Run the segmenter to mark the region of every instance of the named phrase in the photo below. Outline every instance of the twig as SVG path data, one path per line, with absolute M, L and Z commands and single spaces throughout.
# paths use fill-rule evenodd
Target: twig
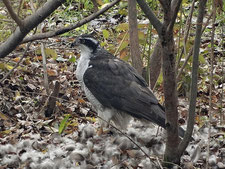
M 173 30 L 174 26 L 177 16 L 179 10 L 182 0 L 173 0 L 170 7 L 172 12 L 172 15 L 171 20 L 167 28 L 167 32 L 169 32 Z
M 60 35 L 67 32 L 72 30 L 85 24 L 96 18 L 100 15 L 107 11 L 109 9 L 113 6 L 119 2 L 120 2 L 120 0 L 116 0 L 107 5 L 105 7 L 98 11 L 74 24 L 72 24 L 69 26 L 57 29 L 53 31 L 50 31 L 45 33 L 41 33 L 34 35 L 33 35 L 29 37 L 25 37 L 22 43 L 26 43 L 30 41 L 38 40 L 48 38 L 55 36 Z
M 10 2 L 11 1 L 6 0 L 3 0 L 3 2 L 5 5 L 12 19 L 17 23 L 21 30 L 22 29 L 23 29 L 24 24 L 23 23 L 23 22 L 17 15 L 14 11 Z
M 178 68 L 183 54 L 183 52 L 186 57 L 186 44 L 190 29 L 191 25 L 192 15 L 193 17 L 194 5 L 196 0 L 194 0 L 192 3 L 189 15 L 187 20 L 185 26 L 184 30 L 187 30 L 185 31 L 184 40 L 184 44 L 183 46 L 177 62 L 176 67 L 176 72 L 178 72 Z
M 22 32 L 19 26 L 15 29 L 14 33 L 11 34 L 7 40 L 0 45 L 0 58 L 2 58 L 6 56 L 16 48 L 22 41 L 24 37 L 40 23 L 62 4 L 62 3 L 66 1 L 67 0 L 48 0 L 45 4 L 34 13 L 31 15 L 30 15 L 23 20 L 24 28 Z
M 114 56 L 116 56 L 120 48 L 126 37 L 128 33 L 128 30 L 123 37 L 123 39 L 121 41 L 114 54 Z
M 28 50 L 32 42 L 29 42 L 27 45 L 22 57 L 20 59 L 12 69 L 0 80 L 0 83 L 2 83 L 13 71 L 17 68 L 24 58 L 25 57 Z
M 30 0 L 30 5 L 33 13 L 34 12 L 37 11 L 35 9 L 33 0 Z
M 97 115 L 98 118 L 105 122 L 119 132 L 126 137 L 134 144 L 142 151 L 140 152 L 143 152 L 145 156 L 151 160 L 151 158 L 138 144 L 134 141 L 125 133 L 124 133 L 119 129 L 113 125 L 109 122 L 105 120 L 99 116 Z
M 34 94 L 43 96 L 50 97 L 50 96 L 46 94 L 35 92 L 21 91 L 20 90 L 21 95 L 22 93 L 27 94 Z M 75 103 L 73 101 L 69 101 L 66 99 L 61 98 L 52 96 L 51 97 L 56 98 L 56 99 L 65 101 L 71 103 Z M 6 87 L 2 87 L 3 89 L 8 91 L 16 93 L 15 92 L 17 91 L 14 91 Z
M 220 124 L 222 125 L 225 121 L 224 116 L 223 107 L 225 107 L 225 104 L 223 100 L 224 98 L 224 92 L 222 92 L 220 101 L 221 109 L 220 115 L 221 113 L 220 118 Z M 224 58 L 225 54 L 223 54 L 222 61 L 221 60 L 222 71 L 222 75 L 224 75 L 225 71 L 224 73 L 224 66 L 225 68 L 224 62 L 225 64 Z M 224 91 L 224 83 L 220 84 L 222 85 L 221 90 Z M 225 78 L 224 76 L 222 76 L 222 77 L 221 81 L 224 82 Z M 222 33 L 222 37 L 225 37 L 223 35 Z M 222 31 L 223 33 L 223 29 L 222 27 Z
M 18 8 L 17 15 L 19 18 L 19 15 L 23 1 L 24 0 L 20 0 L 19 7 Z
M 198 68 L 200 45 L 201 41 L 202 29 L 202 23 L 204 16 L 204 12 L 207 0 L 200 0 L 199 6 L 199 10 L 197 20 L 197 24 L 195 38 L 193 54 L 192 71 L 191 91 L 190 97 L 189 112 L 189 113 L 187 125 L 187 129 L 184 136 L 183 140 L 181 142 L 178 147 L 178 154 L 181 156 L 186 148 L 188 144 L 191 139 L 191 136 L 193 131 L 195 120 L 195 111 L 196 105 L 197 91 L 198 73 Z
M 24 58 L 31 44 L 31 43 L 30 41 L 27 45 L 27 46 L 23 54 L 23 55 L 17 63 L 13 68 L 13 69 L 10 70 L 0 81 L 1 84 L 13 71 L 17 68 Z M 33 34 L 35 34 L 37 30 L 37 28 L 35 29 Z
M 14 21 L 7 19 L 0 19 L 0 22 L 5 22 L 14 23 Z
M 176 78 L 177 80 L 178 81 L 180 77 L 183 72 L 183 71 L 187 64 L 189 60 L 192 55 L 193 51 L 193 47 L 192 47 L 189 52 L 189 53 L 186 57 L 184 62 L 179 72 L 178 73 Z M 177 64 L 177 66 L 178 66 L 178 65 Z
M 157 18 L 154 13 L 153 13 L 151 9 L 148 5 L 145 0 L 137 0 L 137 2 L 145 14 L 148 19 L 149 19 L 151 23 L 158 33 L 159 35 L 161 34 L 162 24 Z
M 222 126 L 225 122 L 225 118 L 224 114 L 223 109 L 225 106 L 224 98 L 225 96 L 225 92 L 222 92 L 225 90 L 224 88 L 225 76 L 222 76 L 221 80 L 222 82 L 221 87 L 222 93 L 221 91 L 220 104 L 220 108 L 221 106 L 220 113 L 220 123 Z M 225 73 L 224 69 L 225 65 L 224 66 L 225 60 L 224 61 L 225 55 L 225 54 L 223 51 L 221 59 L 221 65 L 222 69 L 221 67 L 222 70 L 221 74 L 224 75 Z M 225 44 L 224 36 L 225 38 L 224 31 L 225 31 L 224 28 L 225 28 L 224 23 L 222 25 L 221 32 L 220 36 L 222 40 L 222 42 L 221 46 L 223 46 L 223 44 Z
M 156 157 L 156 160 L 160 168 L 160 169 L 164 169 L 163 168 L 160 162 L 158 157 Z
M 183 12 L 184 12 L 182 7 L 182 3 L 181 5 L 180 13 L 179 20 L 179 25 L 178 23 L 179 26 L 178 35 L 177 50 L 177 56 L 179 56 L 181 44 L 181 37 L 183 36 L 181 36 L 184 31 L 183 22 L 182 24 L 183 18 L 183 14 L 184 16 Z M 178 58 L 178 62 L 179 62 L 181 58 Z M 177 67 L 177 62 L 176 64 L 176 69 Z M 176 71 L 177 73 L 177 68 Z
M 147 59 L 146 74 L 146 76 L 144 77 L 146 80 L 150 88 L 152 89 L 151 86 L 152 85 L 150 79 L 151 79 L 150 70 L 150 60 L 151 54 L 152 38 L 152 26 L 150 23 L 147 31 L 146 39 L 144 44 L 143 55 L 142 57 L 144 57 L 146 48 L 148 47 L 148 53 L 146 57 Z M 149 43 L 148 41 L 149 38 Z
M 211 55 L 210 60 L 211 64 L 210 77 L 210 81 L 209 98 L 209 116 L 208 129 L 209 127 L 208 136 L 208 142 L 210 143 L 211 131 L 212 112 L 213 108 L 212 107 L 212 98 L 213 82 L 213 78 L 214 64 L 213 66 L 214 58 L 214 43 L 215 29 L 216 13 L 215 1 L 213 1 L 212 10 L 213 14 L 212 19 L 212 24 L 211 41 Z M 207 152 L 206 169 L 210 168 L 209 167 L 209 163 L 210 149 L 210 144 L 208 144 L 207 145 Z
M 187 64 L 189 59 L 190 59 L 191 56 L 193 51 L 193 46 L 189 51 L 189 53 L 186 57 L 184 63 L 181 68 L 179 72 L 178 73 L 177 78 L 176 76 L 177 81 L 178 81 L 180 77 L 183 72 L 183 71 Z M 208 25 L 213 13 L 211 13 L 206 22 L 204 25 L 204 27 L 202 29 L 201 33 L 202 35 L 207 26 Z M 183 54 L 183 49 L 182 52 Z
M 47 108 L 45 112 L 45 117 L 51 117 L 54 112 L 56 104 L 57 99 L 56 99 L 58 96 L 60 89 L 60 84 L 57 80 L 55 83 L 54 89 L 51 95 L 50 94 L 50 99 L 49 97 Z
M 46 59 L 45 50 L 44 43 L 41 43 L 41 51 L 43 64 L 44 78 L 44 86 L 46 90 L 47 95 L 49 95 L 49 86 L 48 77 L 46 63 Z

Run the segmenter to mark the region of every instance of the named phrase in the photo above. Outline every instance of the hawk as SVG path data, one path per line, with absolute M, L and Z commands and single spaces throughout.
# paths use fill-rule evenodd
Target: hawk
M 132 117 L 145 121 L 150 121 L 164 128 L 165 128 L 165 112 L 163 107 L 161 106 L 151 90 L 149 89 L 148 85 L 141 75 L 129 64 L 110 53 L 101 47 L 99 42 L 90 35 L 84 35 L 78 36 L 71 46 L 78 46 L 81 51 L 81 55 L 78 61 L 76 72 L 76 76 L 87 98 L 90 102 L 95 110 L 101 118 L 108 122 L 113 121 L 115 125 L 119 126 L 124 130 Z M 184 135 L 184 131 L 180 126 L 179 131 L 179 135 L 183 137 Z

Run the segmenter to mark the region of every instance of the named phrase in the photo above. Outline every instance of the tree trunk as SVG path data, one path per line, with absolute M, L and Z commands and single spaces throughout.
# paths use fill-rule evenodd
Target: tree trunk
M 129 28 L 130 46 L 130 52 L 132 60 L 132 65 L 133 63 L 134 68 L 136 68 L 139 74 L 142 75 L 143 65 L 141 58 L 141 56 L 139 46 L 138 29 L 137 20 L 137 16 L 136 1 L 134 0 L 128 0 L 128 8 L 129 24 Z
M 153 89 L 156 83 L 160 73 L 161 67 L 162 51 L 161 53 L 162 49 L 161 44 L 159 39 L 158 39 L 154 47 L 154 50 L 151 56 L 150 57 L 150 83 L 151 89 Z
M 164 156 L 164 161 L 168 161 L 177 164 L 181 163 L 180 162 L 180 158 L 179 158 L 176 150 L 177 150 L 179 144 L 178 135 L 178 121 L 177 100 L 177 91 L 175 67 L 175 62 L 174 45 L 173 32 L 164 33 L 164 30 L 166 31 L 166 26 L 165 29 L 163 27 L 161 43 L 162 47 L 162 57 L 163 63 L 162 61 L 163 78 L 164 94 L 165 98 L 166 116 L 166 127 L 167 133 L 166 148 Z
M 164 156 L 165 165 L 169 167 L 173 166 L 173 164 L 180 164 L 180 157 L 177 150 L 178 150 L 179 141 L 178 138 L 178 122 L 177 99 L 177 91 L 175 67 L 175 53 L 174 46 L 173 29 L 180 6 L 182 0 L 160 0 L 163 9 L 164 15 L 164 19 L 163 24 L 158 20 L 147 4 L 144 0 L 137 0 L 138 3 L 144 12 L 151 22 L 151 23 L 157 31 L 158 33 L 162 49 L 162 58 L 163 82 L 164 94 L 165 98 L 166 126 L 167 133 L 166 148 Z

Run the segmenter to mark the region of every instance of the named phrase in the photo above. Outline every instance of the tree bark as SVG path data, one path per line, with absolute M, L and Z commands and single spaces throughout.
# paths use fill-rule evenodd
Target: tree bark
M 178 122 L 177 99 L 177 86 L 176 82 L 175 63 L 175 49 L 173 33 L 173 29 L 174 25 L 180 5 L 182 0 L 173 0 L 171 3 L 171 0 L 160 0 L 163 9 L 164 15 L 164 19 L 163 24 L 159 21 L 151 11 L 144 0 L 136 0 L 158 33 L 162 50 L 162 57 L 163 83 L 165 100 L 166 122 L 167 137 L 166 144 L 166 148 L 164 156 L 164 161 L 169 162 L 170 165 L 165 165 L 171 167 L 171 162 L 172 163 L 179 164 L 180 162 L 180 157 L 178 153 L 178 146 L 179 141 L 178 136 Z M 167 164 L 169 163 L 164 163 Z
M 142 75 L 143 65 L 141 58 L 141 56 L 139 46 L 138 30 L 137 17 L 136 1 L 132 0 L 128 0 L 128 9 L 129 25 L 129 29 L 130 47 L 130 52 L 132 60 L 132 65 L 133 63 L 134 68 L 137 68 L 136 69 L 140 75 Z
M 158 39 L 154 47 L 154 50 L 150 57 L 150 83 L 151 89 L 153 89 L 156 83 L 160 73 L 161 69 L 161 65 L 162 53 L 162 49 L 161 44 L 159 39 Z
M 26 43 L 30 41 L 39 40 L 52 37 L 65 33 L 81 26 L 93 20 L 105 12 L 119 2 L 121 1 L 119 0 L 114 0 L 114 1 L 107 5 L 103 8 L 97 11 L 97 12 L 90 15 L 74 24 L 72 24 L 66 27 L 59 28 L 53 31 L 50 31 L 43 33 L 36 34 L 29 37 L 25 37 L 21 43 Z
M 177 149 L 178 149 L 177 145 L 179 144 L 178 129 L 178 120 L 177 101 L 178 103 L 177 94 L 176 74 L 175 69 L 175 49 L 173 33 L 173 28 L 181 2 L 181 0 L 174 0 L 171 5 L 171 1 L 166 1 L 166 0 L 161 3 L 165 6 L 163 7 L 164 11 L 164 21 L 162 30 L 161 34 L 162 56 L 163 64 L 162 68 L 163 72 L 163 81 L 165 101 L 166 115 L 166 124 L 167 134 L 166 147 L 164 155 L 164 161 L 166 161 L 171 162 L 176 164 L 180 164 L 180 157 L 178 154 Z M 171 167 L 171 165 L 166 164 L 166 166 Z
M 162 59 L 163 82 L 165 100 L 166 116 L 166 128 L 167 132 L 166 147 L 164 157 L 164 161 L 173 162 L 171 163 L 179 164 L 180 160 L 177 153 L 177 145 L 179 144 L 178 135 L 178 121 L 177 100 L 177 91 L 175 67 L 175 60 L 174 45 L 173 32 L 168 32 L 164 34 L 164 30 L 168 27 L 165 27 L 162 32 L 162 37 L 161 41 L 162 49 Z
M 64 2 L 66 1 L 64 0 L 50 0 L 45 3 L 43 7 L 40 8 L 34 13 L 30 16 L 21 21 L 22 23 L 22 27 L 21 24 L 17 27 L 15 31 L 5 42 L 0 45 L 0 58 L 2 58 L 6 56 L 15 49 L 18 45 L 22 43 L 26 43 L 30 41 L 38 40 L 55 36 L 62 34 L 78 27 L 94 19 L 109 9 L 117 3 L 121 1 L 119 0 L 115 0 L 112 2 L 108 4 L 103 8 L 95 13 L 83 19 L 75 24 L 70 25 L 70 26 L 57 29 L 53 31 L 48 31 L 50 32 L 36 34 L 29 37 L 25 37 L 30 31 L 40 23 L 47 17 Z M 15 20 L 15 18 L 12 14 L 12 9 L 11 11 L 11 15 Z M 8 0 L 4 1 L 8 2 Z
M 52 93 L 49 98 L 49 99 L 46 111 L 45 112 L 45 117 L 51 117 L 54 112 L 56 104 L 57 99 L 60 89 L 60 83 L 57 81 L 56 81 L 53 92 Z
M 196 32 L 194 46 L 193 53 L 192 72 L 191 91 L 190 102 L 189 106 L 189 110 L 188 121 L 187 130 L 185 134 L 184 138 L 180 144 L 178 150 L 179 156 L 181 156 L 188 145 L 189 141 L 191 140 L 191 136 L 193 131 L 193 129 L 195 122 L 195 111 L 197 94 L 197 90 L 198 74 L 199 55 L 199 51 L 201 39 L 202 26 L 205 8 L 205 7 L 207 0 L 200 0 L 199 5 L 199 10 L 198 14 Z

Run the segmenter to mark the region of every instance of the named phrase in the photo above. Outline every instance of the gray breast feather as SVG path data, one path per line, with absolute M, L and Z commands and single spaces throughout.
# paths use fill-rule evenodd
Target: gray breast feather
M 101 118 L 100 121 L 101 126 L 105 126 L 108 124 L 105 122 L 110 122 L 110 120 L 111 120 L 116 124 L 114 125 L 119 126 L 123 129 L 125 129 L 130 120 L 130 116 L 125 113 L 119 110 L 115 109 L 111 107 L 110 108 L 106 107 L 101 104 L 84 84 L 83 88 L 84 88 L 85 95 L 92 105 L 94 109 L 98 114 L 99 117 Z M 104 119 L 105 121 L 101 120 Z

